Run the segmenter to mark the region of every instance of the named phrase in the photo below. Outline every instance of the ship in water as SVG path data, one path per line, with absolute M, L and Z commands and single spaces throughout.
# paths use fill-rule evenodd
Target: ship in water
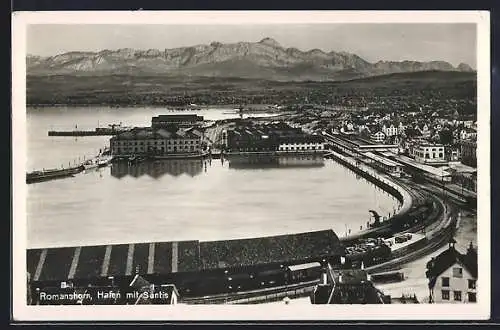
M 87 171 L 92 169 L 96 169 L 98 166 L 98 160 L 97 158 L 95 159 L 90 159 L 83 163 L 84 170 Z
M 80 166 L 63 169 L 46 169 L 34 171 L 30 172 L 26 174 L 26 183 L 28 184 L 38 182 L 46 181 L 66 177 L 70 177 L 81 172 L 85 169 L 84 165 L 80 165 Z

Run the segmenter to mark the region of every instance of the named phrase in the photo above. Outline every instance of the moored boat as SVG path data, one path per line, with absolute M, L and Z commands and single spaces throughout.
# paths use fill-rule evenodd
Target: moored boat
M 83 166 L 86 171 L 92 169 L 97 168 L 98 166 L 98 160 L 96 159 L 91 159 L 83 163 Z
M 85 168 L 83 166 L 79 166 L 65 169 L 49 169 L 39 170 L 27 173 L 26 174 L 26 183 L 28 184 L 38 182 L 46 181 L 60 178 L 69 177 L 81 172 Z
M 113 157 L 111 156 L 102 156 L 97 159 L 98 168 L 99 167 L 105 167 L 111 163 Z

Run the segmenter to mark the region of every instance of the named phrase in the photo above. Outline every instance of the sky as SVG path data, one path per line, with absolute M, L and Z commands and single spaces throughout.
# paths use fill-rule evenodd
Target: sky
M 164 49 L 205 44 L 215 41 L 229 43 L 242 41 L 249 42 L 256 42 L 266 37 L 273 38 L 284 47 L 295 47 L 304 51 L 317 48 L 326 52 L 333 51 L 354 53 L 366 60 L 372 62 L 383 60 L 393 61 L 412 60 L 421 61 L 444 60 L 456 66 L 463 61 L 476 69 L 476 25 L 472 23 L 360 23 L 322 24 L 250 24 L 228 25 L 155 25 L 109 24 L 105 25 L 89 24 L 30 24 L 27 29 L 27 54 L 49 56 L 71 51 L 99 51 L 105 49 L 133 48 L 138 49 Z

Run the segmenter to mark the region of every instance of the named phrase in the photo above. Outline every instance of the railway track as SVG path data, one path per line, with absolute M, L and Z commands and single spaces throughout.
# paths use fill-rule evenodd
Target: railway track
M 412 200 L 409 212 L 416 209 L 431 200 L 432 202 L 432 212 L 423 224 L 418 225 L 403 231 L 402 233 L 409 232 L 425 231 L 427 240 L 427 244 L 423 247 L 392 259 L 386 262 L 366 268 L 369 273 L 374 273 L 386 271 L 391 271 L 399 268 L 403 265 L 421 258 L 437 250 L 446 244 L 454 232 L 456 224 L 456 208 L 445 201 L 452 201 L 457 206 L 464 207 L 464 201 L 460 197 L 447 190 L 448 197 L 443 200 L 438 188 L 431 185 L 417 184 L 406 179 L 391 177 L 390 179 L 407 191 Z M 343 150 L 337 148 L 342 154 L 350 156 L 353 151 L 351 147 L 341 143 L 344 147 Z M 327 139 L 334 143 L 340 143 L 335 137 L 327 137 Z
M 421 258 L 437 250 L 443 246 L 446 245 L 449 239 L 453 234 L 455 229 L 457 209 L 453 207 L 448 206 L 440 199 L 434 195 L 429 196 L 433 198 L 433 202 L 439 203 L 438 207 L 441 212 L 436 215 L 441 217 L 440 221 L 432 221 L 425 228 L 427 243 L 425 246 L 416 250 L 390 260 L 384 263 L 365 268 L 369 273 L 373 273 L 394 270 L 399 268 L 403 265 Z

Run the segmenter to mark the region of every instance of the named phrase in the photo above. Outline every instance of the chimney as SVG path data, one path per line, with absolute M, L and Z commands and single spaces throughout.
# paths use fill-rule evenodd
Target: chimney
M 339 275 L 338 280 L 339 283 L 342 283 L 342 275 Z
M 470 255 L 476 252 L 474 247 L 472 241 L 471 241 L 467 250 L 467 255 Z

